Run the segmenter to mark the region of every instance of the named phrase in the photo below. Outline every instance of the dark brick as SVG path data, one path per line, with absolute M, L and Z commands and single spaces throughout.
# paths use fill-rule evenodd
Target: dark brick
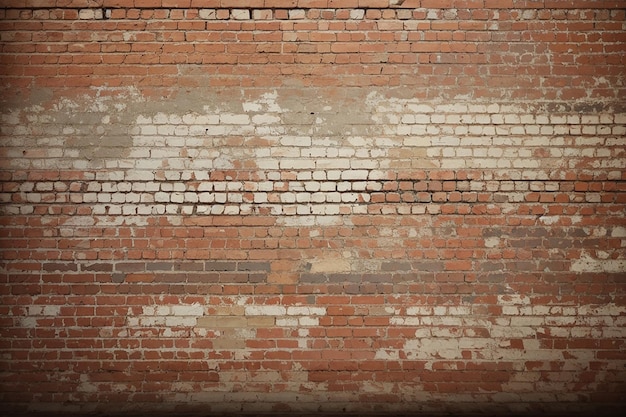
M 381 265 L 381 270 L 384 271 L 407 271 L 411 270 L 411 263 L 407 262 L 394 261 L 392 262 L 386 262 Z
M 183 263 L 174 263 L 174 271 L 203 271 L 205 266 L 204 263 L 196 262 L 185 262 Z
M 478 269 L 481 271 L 504 271 L 505 267 L 503 263 L 495 262 L 481 262 Z
M 503 236 L 503 230 L 499 228 L 494 228 L 486 227 L 482 229 L 482 236 L 485 237 L 499 237 Z
M 205 271 L 235 271 L 237 266 L 236 262 L 232 261 L 208 261 L 204 263 Z
M 328 276 L 324 274 L 314 273 L 303 273 L 300 277 L 300 282 L 307 283 L 324 283 L 328 281 Z
M 239 262 L 237 265 L 237 270 L 240 271 L 262 271 L 269 272 L 270 270 L 270 263 L 268 262 Z
M 250 273 L 252 274 L 248 274 L 248 282 L 253 283 L 265 283 L 267 280 L 267 274 L 263 273 Z
M 245 273 L 235 272 L 224 272 L 219 275 L 219 282 L 224 283 L 247 283 L 249 279 L 249 274 Z
M 92 264 L 81 264 L 81 271 L 85 271 L 110 272 L 113 271 L 113 265 L 109 263 L 96 263 Z
M 386 274 L 376 273 L 366 273 L 368 274 L 363 274 L 362 279 L 363 282 L 367 282 L 382 283 L 389 282 L 391 279 L 390 275 Z
M 146 264 L 143 262 L 126 262 L 124 263 L 119 263 L 115 264 L 115 269 L 116 271 L 125 272 L 136 272 L 145 271 L 146 269 Z
M 562 249 L 571 248 L 573 247 L 573 241 L 569 239 L 555 238 L 547 238 L 543 246 L 546 248 L 558 248 Z
M 157 262 L 153 263 L 147 263 L 146 266 L 148 271 L 172 271 L 174 266 L 174 263 L 170 262 Z
M 417 271 L 436 272 L 444 270 L 444 266 L 442 262 L 436 261 L 425 260 L 423 261 L 413 261 L 411 264 L 413 270 Z
M 126 274 L 122 273 L 113 273 L 111 277 L 112 282 L 117 283 L 123 283 L 125 280 Z

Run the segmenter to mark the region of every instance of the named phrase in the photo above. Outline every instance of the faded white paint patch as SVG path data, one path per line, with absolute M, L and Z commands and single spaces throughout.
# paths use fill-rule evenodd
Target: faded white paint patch
M 498 295 L 498 304 L 503 305 L 530 305 L 530 299 L 528 296 L 516 294 L 511 294 L 509 295 Z
M 326 307 L 317 307 L 297 306 L 287 307 L 287 315 L 300 315 L 304 316 L 315 315 L 326 315 Z
M 626 227 L 619 226 L 614 228 L 613 229 L 611 232 L 611 237 L 613 237 L 626 238 Z
M 558 223 L 559 219 L 560 221 L 560 216 L 541 216 L 539 219 L 539 221 L 546 225 L 552 225 Z
M 614 303 L 610 303 L 605 305 L 587 305 L 579 306 L 577 311 L 578 315 L 583 316 L 620 316 L 626 314 L 626 306 L 618 305 Z
M 265 305 L 261 306 L 245 306 L 245 315 L 250 316 L 284 316 L 286 313 L 286 308 L 282 306 L 274 305 Z
M 587 272 L 598 273 L 604 272 L 605 273 L 615 273 L 626 272 L 626 259 L 598 259 L 591 257 L 587 252 L 583 252 L 580 259 L 573 261 L 570 268 L 570 271 L 583 273 Z
M 32 316 L 50 316 L 52 317 L 60 315 L 60 306 L 29 306 L 27 315 Z
M 385 349 L 380 349 L 376 351 L 374 359 L 389 360 L 398 360 L 399 358 L 399 351 L 395 350 Z
M 321 259 L 319 260 L 315 260 L 310 262 L 310 272 L 315 273 L 332 273 L 351 272 L 351 262 L 347 260 L 343 259 Z
M 171 307 L 172 315 L 177 316 L 202 316 L 204 313 L 204 307 L 197 303 L 190 305 L 175 305 Z
M 494 248 L 499 246 L 500 244 L 500 238 L 496 237 L 490 237 L 485 239 L 485 246 L 489 248 Z
M 434 358 L 445 359 L 462 359 L 462 355 L 459 346 L 459 339 L 443 338 L 438 339 L 434 338 L 426 338 L 424 339 L 409 340 L 405 343 L 404 350 L 408 359 L 430 359 Z

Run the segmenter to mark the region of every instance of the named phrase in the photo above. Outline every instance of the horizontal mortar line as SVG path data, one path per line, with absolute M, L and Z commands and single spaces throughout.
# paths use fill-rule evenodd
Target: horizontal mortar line
M 295 6 L 291 7 L 285 6 L 264 7 L 244 6 L 197 7 L 167 6 L 130 6 L 126 7 L 116 6 L 107 6 L 102 4 L 84 5 L 83 7 L 58 5 L 52 6 L 20 6 L 12 7 L 9 5 L 3 5 L 0 9 L 11 10 L 70 10 L 99 9 L 124 10 L 132 9 L 175 10 L 223 9 L 250 10 L 345 10 L 446 10 L 449 8 L 441 7 L 406 7 L 390 5 L 386 7 L 374 7 L 370 6 L 352 7 L 342 7 L 338 5 L 326 7 L 299 7 Z M 542 5 L 531 7 L 526 7 L 521 4 L 515 9 L 530 10 L 553 10 L 557 11 L 570 10 L 619 10 L 623 8 L 620 5 L 595 8 L 587 7 L 548 7 Z M 460 9 L 501 10 L 510 10 L 510 8 L 504 7 L 488 7 L 486 8 L 482 7 L 466 7 Z M 430 19 L 433 20 L 443 20 L 441 19 Z M 570 19 L 565 19 L 565 21 L 570 21 Z M 527 19 L 530 20 L 539 20 L 537 19 Z M 457 19 L 448 19 L 451 20 L 459 20 Z M 616 0 L 616 4 L 620 2 Z
M 155 183 L 162 184 L 211 183 L 230 184 L 239 182 L 244 183 L 306 183 L 310 182 L 327 183 L 358 183 L 363 182 L 383 184 L 397 182 L 425 183 L 432 182 L 457 182 L 490 183 L 498 182 L 545 183 L 614 183 L 619 184 L 626 183 L 626 179 L 592 179 L 588 180 L 576 179 L 455 179 L 422 179 L 398 178 L 387 180 L 361 179 L 345 179 L 331 180 L 325 179 L 317 180 L 313 179 L 301 180 L 252 180 L 244 179 L 222 180 L 161 180 L 157 179 L 145 180 L 63 180 L 56 179 L 46 180 L 0 180 L 0 184 L 5 183 L 68 183 L 90 184 L 95 183 L 128 183 L 132 184 Z M 66 193 L 140 193 L 149 194 L 159 192 L 183 193 L 187 192 L 200 193 L 204 192 L 213 193 L 240 193 L 259 192 L 263 193 L 290 192 L 333 192 L 331 191 L 322 191 L 272 190 L 268 191 L 248 190 L 212 190 L 200 191 L 187 189 L 183 191 L 164 191 L 160 190 L 147 192 L 143 191 L 96 191 L 74 190 L 60 191 L 48 190 L 34 191 L 5 191 L 12 194 L 25 193 L 46 194 L 53 193 L 57 194 Z M 458 190 L 445 190 L 448 191 L 487 191 L 485 190 Z M 620 192 L 620 190 L 609 190 L 615 192 Z M 357 190 L 361 191 L 374 191 L 372 190 Z

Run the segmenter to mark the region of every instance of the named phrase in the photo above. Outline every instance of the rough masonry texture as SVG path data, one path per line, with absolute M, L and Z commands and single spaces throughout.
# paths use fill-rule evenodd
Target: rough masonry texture
M 0 223 L 0 397 L 2 412 L 83 414 L 174 413 L 304 413 L 455 414 L 618 413 L 626 410 L 626 6 L 620 0 L 0 0 Z

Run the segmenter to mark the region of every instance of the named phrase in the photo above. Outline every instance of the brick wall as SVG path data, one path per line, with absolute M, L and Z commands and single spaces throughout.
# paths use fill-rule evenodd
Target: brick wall
M 1 203 L 0 400 L 10 412 L 112 413 L 191 412 L 522 413 L 624 412 L 626 383 L 626 30 L 626 11 L 622 0 L 19 0 L 0 0 L 1 77 L 0 198 Z

